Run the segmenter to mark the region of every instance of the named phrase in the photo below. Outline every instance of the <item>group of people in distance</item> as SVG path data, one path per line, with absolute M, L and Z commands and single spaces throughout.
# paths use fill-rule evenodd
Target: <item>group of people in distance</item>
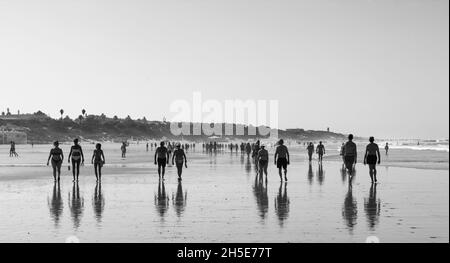
M 166 165 L 170 162 L 177 167 L 178 180 L 182 180 L 183 167 L 187 168 L 187 158 L 184 149 L 186 147 L 181 147 L 181 143 L 176 143 L 172 154 L 172 148 L 165 147 L 165 142 L 161 142 L 159 147 L 155 148 L 154 162 L 158 167 L 158 174 L 160 179 L 164 180 Z M 267 172 L 269 161 L 269 153 L 266 148 L 266 145 L 258 140 L 254 145 L 241 143 L 241 150 L 242 154 L 246 153 L 249 157 L 251 152 L 254 159 L 258 174 L 267 176 Z M 370 142 L 366 147 L 364 158 L 364 165 L 369 165 L 369 172 L 372 182 L 377 182 L 377 174 L 376 165 L 381 163 L 381 158 L 378 145 L 374 141 L 374 137 L 369 137 Z M 280 139 L 277 144 L 274 156 L 274 163 L 277 167 L 281 181 L 287 181 L 287 168 L 290 163 L 289 149 L 284 145 L 284 140 Z M 350 176 L 353 176 L 354 168 L 357 162 L 357 147 L 353 140 L 353 135 L 349 134 L 347 142 L 342 145 L 341 152 L 343 163 L 343 167 L 348 171 Z M 75 139 L 68 156 L 69 170 L 72 169 L 73 179 L 74 182 L 78 181 L 80 172 L 80 166 L 84 165 L 84 155 L 78 139 Z M 47 165 L 52 164 L 54 181 L 60 181 L 61 169 L 64 159 L 64 155 L 58 141 L 55 141 L 48 158 Z M 91 159 L 94 169 L 97 181 L 101 181 L 102 172 L 102 168 L 105 163 L 105 156 L 100 143 L 97 143 Z M 321 140 L 315 150 L 318 155 L 318 162 L 322 163 L 325 152 L 325 147 Z M 307 148 L 310 163 L 314 150 L 314 144 L 309 142 Z M 121 147 L 123 158 L 126 151 L 126 145 L 124 142 Z M 388 150 L 388 144 L 386 144 L 386 155 Z

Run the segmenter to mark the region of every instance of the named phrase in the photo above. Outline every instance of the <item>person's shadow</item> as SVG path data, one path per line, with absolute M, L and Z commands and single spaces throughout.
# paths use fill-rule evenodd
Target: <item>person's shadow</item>
M 252 167 L 251 162 L 249 157 L 247 157 L 247 160 L 245 164 L 245 170 L 248 176 L 249 175 L 250 175 Z
M 278 194 L 276 198 L 275 199 L 275 211 L 278 217 L 279 223 L 281 227 L 284 225 L 284 221 L 288 218 L 290 209 L 290 202 L 287 191 L 287 182 L 281 182 L 279 188 Z
M 343 185 L 344 184 L 345 184 L 347 177 L 347 172 L 344 166 L 340 169 L 341 177 Z
M 98 223 L 100 223 L 102 218 L 102 215 L 104 210 L 105 204 L 105 199 L 102 190 L 101 186 L 101 182 L 99 180 L 96 185 L 94 190 L 93 203 L 93 207 L 95 216 Z
M 309 163 L 308 173 L 307 175 L 309 176 L 307 176 L 309 184 L 311 185 L 313 184 L 314 174 L 313 170 L 312 165 L 313 164 Z
M 84 209 L 84 199 L 80 194 L 79 185 L 78 187 L 78 182 L 74 182 L 73 185 L 72 191 L 69 195 L 69 207 L 71 212 L 71 216 L 75 228 L 78 229 L 80 225 L 82 216 Z
M 353 196 L 352 189 L 352 185 L 350 180 L 348 186 L 348 190 L 344 200 L 344 204 L 342 210 L 342 214 L 345 221 L 346 225 L 350 232 L 351 233 L 352 233 L 354 228 L 357 223 L 357 202 Z
M 185 192 L 183 192 L 182 184 L 180 180 L 178 183 L 177 190 L 175 195 L 176 196 L 171 199 L 173 199 L 173 203 L 177 216 L 180 217 L 182 216 L 185 210 L 187 202 L 187 191 Z
M 381 208 L 381 203 L 379 199 L 377 199 L 377 184 L 372 184 L 370 188 L 369 197 L 364 199 L 364 206 L 367 219 L 370 230 L 375 230 L 375 228 L 379 221 L 379 219 Z
M 318 171 L 317 173 L 318 177 L 318 181 L 319 185 L 322 185 L 324 182 L 324 172 L 323 167 L 321 162 L 320 162 L 318 167 Z
M 160 217 L 161 217 L 161 220 L 163 220 L 165 215 L 167 212 L 169 208 L 169 197 L 166 193 L 165 187 L 164 180 L 159 180 L 157 194 L 155 194 L 155 205 Z
M 267 185 L 267 180 L 264 180 L 263 176 L 259 175 L 256 175 L 253 189 L 256 200 L 258 210 L 258 214 L 262 220 L 264 220 L 268 211 L 269 203 Z
M 54 183 L 52 194 L 51 198 L 48 198 L 47 200 L 50 212 L 50 215 L 54 222 L 56 227 L 58 227 L 63 212 L 63 208 L 64 206 L 61 194 L 59 181 Z

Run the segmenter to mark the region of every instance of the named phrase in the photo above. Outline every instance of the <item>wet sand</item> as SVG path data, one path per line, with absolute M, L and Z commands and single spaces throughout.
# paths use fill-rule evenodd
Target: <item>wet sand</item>
M 348 176 L 341 172 L 341 163 L 333 161 L 324 161 L 321 169 L 315 160 L 310 167 L 306 161 L 294 161 L 289 168 L 289 183 L 280 183 L 277 170 L 270 162 L 268 181 L 258 179 L 250 161 L 240 154 L 220 153 L 216 155 L 203 154 L 200 149 L 188 154 L 189 162 L 182 183 L 177 183 L 175 167 L 168 167 L 165 183 L 159 184 L 156 168 L 152 164 L 153 152 L 135 151 L 130 147 L 128 160 L 121 160 L 119 151 L 113 150 L 114 157 L 108 155 L 101 186 L 97 185 L 90 164 L 83 167 L 78 186 L 74 184 L 65 164 L 60 186 L 54 185 L 50 168 L 41 165 L 46 162 L 47 149 L 36 149 L 31 159 L 24 154 L 23 159 L 10 160 L 8 166 L 3 156 L 0 171 L 0 242 L 65 242 L 67 237 L 75 236 L 82 242 L 365 242 L 368 236 L 377 236 L 381 242 L 449 242 L 449 170 L 442 170 L 383 167 L 378 168 L 379 185 L 371 186 L 367 167 L 358 163 L 356 175 L 350 185 Z

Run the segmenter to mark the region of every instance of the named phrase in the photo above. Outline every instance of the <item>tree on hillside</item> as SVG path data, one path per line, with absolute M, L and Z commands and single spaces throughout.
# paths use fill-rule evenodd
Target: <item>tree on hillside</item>
M 82 109 L 82 115 L 85 116 L 86 116 L 86 110 L 84 109 Z
M 81 115 L 79 115 L 78 119 L 79 121 L 79 123 L 80 125 L 83 119 L 83 116 Z
M 63 119 L 64 110 L 62 109 L 60 110 L 61 120 Z

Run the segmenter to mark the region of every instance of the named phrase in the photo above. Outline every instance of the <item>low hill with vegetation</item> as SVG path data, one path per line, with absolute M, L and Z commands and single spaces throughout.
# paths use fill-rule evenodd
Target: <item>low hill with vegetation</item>
M 200 135 L 190 135 L 176 136 L 171 133 L 170 122 L 150 121 L 144 119 L 146 118 L 134 120 L 129 117 L 121 119 L 116 116 L 111 118 L 104 115 L 81 115 L 76 119 L 72 119 L 67 116 L 64 118 L 54 119 L 39 111 L 33 114 L 0 116 L 0 126 L 13 130 L 18 130 L 27 133 L 29 143 L 48 143 L 55 140 L 64 141 L 70 141 L 74 138 L 81 138 L 82 140 L 103 141 L 112 141 L 117 142 L 131 140 L 154 140 L 167 139 L 197 141 L 207 141 L 210 136 L 204 134 Z M 345 135 L 336 133 L 324 131 L 315 131 L 299 129 L 289 129 L 287 130 L 278 130 L 279 136 L 288 140 L 305 141 L 328 140 L 341 140 L 345 139 Z M 227 136 L 223 135 L 220 139 L 227 140 L 246 140 L 267 137 L 259 135 Z M 249 127 L 244 126 L 245 133 L 246 135 Z M 189 124 L 192 132 L 193 124 Z M 237 126 L 233 124 L 234 131 Z M 225 134 L 224 128 L 222 133 Z

